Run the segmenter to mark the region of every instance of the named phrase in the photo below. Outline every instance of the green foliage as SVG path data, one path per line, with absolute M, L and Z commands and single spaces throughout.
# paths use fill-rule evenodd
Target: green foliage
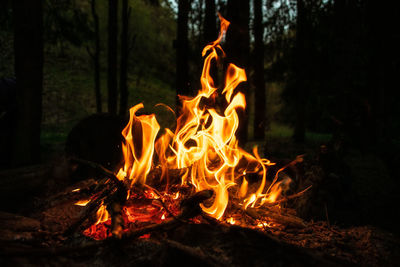
M 44 14 L 46 26 L 44 81 L 43 112 L 43 137 L 45 142 L 54 142 L 63 137 L 79 120 L 95 112 L 94 88 L 92 60 L 85 47 L 94 48 L 93 36 L 94 30 L 92 13 L 89 0 L 82 1 L 74 0 L 59 1 L 53 0 L 47 0 Z M 176 28 L 173 10 L 165 5 L 152 5 L 143 0 L 136 1 L 130 1 L 130 17 L 129 32 L 130 38 L 133 42 L 129 57 L 128 86 L 129 94 L 128 105 L 132 106 L 143 101 L 146 111 L 157 112 L 161 120 L 170 123 L 171 114 L 152 107 L 157 103 L 162 102 L 174 108 L 175 100 L 174 80 L 175 74 L 175 52 L 172 46 L 175 35 Z M 101 58 L 101 89 L 103 97 L 103 107 L 106 107 L 107 95 L 106 59 L 107 51 L 107 2 L 96 0 L 96 8 L 100 21 Z
M 92 39 L 92 33 L 89 27 L 88 20 L 89 22 L 88 6 L 81 1 L 68 0 L 64 1 L 52 0 L 48 0 L 44 2 L 44 36 L 47 44 L 58 45 L 63 49 L 66 46 L 65 41 L 75 46 L 79 46 L 88 40 Z
M 131 60 L 130 64 L 133 71 L 138 75 L 152 76 L 164 81 L 172 86 L 174 84 L 175 60 L 175 52 L 173 48 L 173 41 L 176 35 L 176 24 L 173 11 L 167 7 L 150 5 L 143 1 L 131 1 L 132 12 L 131 10 L 130 24 L 131 34 L 136 36 L 130 58 Z

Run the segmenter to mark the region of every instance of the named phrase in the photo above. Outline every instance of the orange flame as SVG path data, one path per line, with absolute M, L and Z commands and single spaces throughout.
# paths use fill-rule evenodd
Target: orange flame
M 154 142 L 160 127 L 156 119 L 154 114 L 146 115 L 136 116 L 136 112 L 143 107 L 143 104 L 138 104 L 130 109 L 130 120 L 127 126 L 123 129 L 122 134 L 127 142 L 122 144 L 122 148 L 125 162 L 124 167 L 118 172 L 117 177 L 122 180 L 128 178 L 131 185 L 137 183 L 145 184 L 147 175 L 151 169 L 154 151 Z
M 164 134 L 155 142 L 156 137 L 160 127 L 154 114 L 137 116 L 136 112 L 144 106 L 140 103 L 130 109 L 130 121 L 122 132 L 125 139 L 123 145 L 124 165 L 117 174 L 118 178 L 128 183 L 131 187 L 137 183 L 144 184 L 153 163 L 153 155 L 155 150 L 162 169 L 162 178 L 166 178 L 168 187 L 168 169 L 183 169 L 182 184 L 191 183 L 197 191 L 208 189 L 214 190 L 215 197 L 210 205 L 200 205 L 204 212 L 217 219 L 222 218 L 229 202 L 229 187 L 239 187 L 238 194 L 244 208 L 260 206 L 267 202 L 274 202 L 279 196 L 282 190 L 276 177 L 266 190 L 266 176 L 268 166 L 273 165 L 269 160 L 261 158 L 258 153 L 257 146 L 253 150 L 253 155 L 238 147 L 238 141 L 235 135 L 239 124 L 238 110 L 247 108 L 244 93 L 235 92 L 236 87 L 247 80 L 245 70 L 230 63 L 227 68 L 224 87 L 221 93 L 225 94 L 226 108 L 222 111 L 218 111 L 216 103 L 217 89 L 210 74 L 211 63 L 219 59 L 218 52 L 224 56 L 220 43 L 229 26 L 229 22 L 220 15 L 221 29 L 217 40 L 209 44 L 203 49 L 202 54 L 205 58 L 201 78 L 201 88 L 196 96 L 192 98 L 181 96 L 182 108 L 175 131 L 166 129 Z M 245 173 L 258 173 L 262 178 L 256 192 L 250 192 Z M 230 218 L 227 222 L 234 223 L 234 219 Z
M 102 204 L 98 210 L 96 216 L 97 214 L 97 222 L 94 224 L 96 225 L 107 221 L 110 217 L 108 211 L 106 210 L 106 206 Z
M 81 206 L 85 206 L 92 200 L 90 199 L 83 199 L 85 200 L 80 200 L 74 203 L 76 205 Z

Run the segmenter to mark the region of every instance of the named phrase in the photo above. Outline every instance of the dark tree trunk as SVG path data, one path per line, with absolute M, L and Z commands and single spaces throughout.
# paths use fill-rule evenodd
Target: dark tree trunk
M 248 71 L 249 47 L 250 38 L 249 35 L 249 1 L 237 0 L 228 0 L 227 5 L 227 10 L 226 19 L 231 22 L 231 23 L 226 36 L 226 41 L 225 50 L 227 57 L 228 63 L 232 63 Z M 238 114 L 239 116 L 239 125 L 237 135 L 240 144 L 243 145 L 247 142 L 248 134 L 247 135 L 248 127 L 248 114 L 247 110 L 243 111 L 239 110 Z M 247 81 L 246 83 L 242 83 L 238 86 L 238 90 L 244 94 L 247 101 L 249 98 L 249 86 Z
M 188 66 L 188 16 L 190 5 L 188 0 L 179 0 L 178 5 L 178 18 L 176 48 L 176 65 L 177 85 L 176 89 L 177 91 L 177 95 L 189 95 L 190 91 L 189 83 Z M 177 96 L 177 110 L 179 114 L 180 110 L 180 102 Z
M 96 0 L 91 0 L 91 10 L 93 18 L 94 23 L 95 45 L 95 50 L 92 57 L 93 58 L 94 68 L 94 79 L 95 87 L 96 109 L 97 113 L 101 113 L 102 111 L 102 99 L 101 95 L 100 78 L 100 39 L 99 18 L 96 9 Z
M 14 165 L 19 165 L 35 163 L 40 161 L 40 139 L 42 108 L 42 92 L 43 70 L 43 41 L 42 37 L 43 29 L 42 0 L 22 0 L 18 1 L 13 1 L 14 29 L 15 73 L 17 83 L 17 118 L 13 154 L 13 161 Z
M 253 57 L 254 71 L 255 103 L 254 134 L 254 139 L 264 139 L 265 135 L 266 114 L 266 94 L 265 90 L 264 67 L 264 51 L 263 34 L 264 32 L 263 23 L 262 0 L 253 0 L 254 16 L 254 44 Z
M 129 55 L 128 42 L 129 11 L 128 0 L 122 0 L 122 20 L 121 43 L 121 47 L 120 70 L 120 103 L 119 114 L 123 116 L 127 111 L 128 89 L 127 79 L 128 71 L 128 59 Z
M 296 143 L 301 143 L 305 141 L 305 123 L 306 101 L 306 87 L 304 83 L 305 81 L 305 68 L 303 64 L 306 62 L 305 43 L 306 42 L 305 37 L 306 20 L 305 11 L 305 5 L 304 0 L 297 0 L 297 15 L 296 38 L 296 47 L 295 78 L 296 84 L 294 85 L 295 95 L 295 113 L 296 118 L 293 139 Z
M 118 39 L 117 41 L 118 29 L 118 0 L 109 0 L 108 21 L 108 112 L 112 114 L 117 114 L 117 97 L 118 93 L 117 88 L 117 47 Z
M 205 3 L 205 15 L 203 27 L 203 46 L 217 39 L 218 34 L 217 30 L 216 17 L 216 7 L 215 0 L 206 0 Z M 215 84 L 219 83 L 218 82 L 218 69 L 217 67 L 214 63 L 211 67 L 210 72 Z
M 217 39 L 218 34 L 217 30 L 216 17 L 216 7 L 215 0 L 206 0 L 205 3 L 205 9 L 204 30 L 203 28 L 204 36 L 204 42 L 205 44 L 213 41 Z

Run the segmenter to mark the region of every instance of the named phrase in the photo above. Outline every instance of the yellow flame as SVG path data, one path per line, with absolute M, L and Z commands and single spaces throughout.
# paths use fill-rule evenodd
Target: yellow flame
M 236 222 L 234 218 L 233 217 L 229 217 L 226 221 L 227 221 L 227 223 L 234 225 Z
M 245 70 L 230 63 L 227 67 L 224 86 L 221 91 L 224 96 L 224 110 L 219 110 L 220 106 L 216 103 L 218 89 L 215 85 L 210 73 L 211 63 L 218 61 L 220 55 L 225 55 L 220 43 L 230 23 L 219 14 L 221 24 L 218 39 L 204 47 L 202 54 L 205 58 L 201 78 L 201 88 L 195 97 L 180 96 L 182 107 L 175 131 L 167 129 L 155 143 L 156 136 L 160 128 L 154 114 L 137 116 L 136 112 L 144 106 L 139 104 L 130 109 L 130 121 L 122 132 L 125 139 L 123 144 L 124 166 L 119 170 L 117 177 L 121 180 L 128 181 L 131 187 L 136 183 L 146 183 L 146 178 L 152 166 L 154 149 L 162 169 L 161 177 L 169 183 L 168 169 L 181 169 L 182 184 L 191 183 L 197 191 L 208 189 L 214 190 L 215 196 L 211 203 L 200 205 L 204 212 L 217 219 L 222 219 L 229 202 L 229 188 L 239 186 L 239 196 L 245 208 L 259 206 L 266 202 L 273 202 L 278 198 L 282 190 L 276 178 L 266 190 L 266 176 L 268 166 L 273 165 L 269 160 L 261 158 L 255 146 L 252 155 L 239 147 L 236 135 L 239 123 L 238 109 L 246 109 L 246 102 L 244 94 L 240 92 L 235 92 L 236 87 L 247 80 Z M 244 176 L 248 173 L 258 173 L 262 178 L 256 192 L 249 192 L 248 182 Z M 180 197 L 178 192 L 176 198 Z
M 154 114 L 136 116 L 136 112 L 143 107 L 143 104 L 138 104 L 130 109 L 130 120 L 127 126 L 123 129 L 122 134 L 125 139 L 125 143 L 122 144 L 123 153 L 125 162 L 123 169 L 121 169 L 117 175 L 118 178 L 122 180 L 128 177 L 131 185 L 138 183 L 145 184 L 147 175 L 151 169 L 154 151 L 154 142 L 160 127 L 156 119 Z
M 96 214 L 97 216 L 97 222 L 95 223 L 96 225 L 100 223 L 106 222 L 110 217 L 105 205 L 103 205 L 103 202 L 102 204 L 98 210 Z
M 85 206 L 92 200 L 90 199 L 86 199 L 84 200 L 80 200 L 74 203 L 76 205 L 81 206 Z

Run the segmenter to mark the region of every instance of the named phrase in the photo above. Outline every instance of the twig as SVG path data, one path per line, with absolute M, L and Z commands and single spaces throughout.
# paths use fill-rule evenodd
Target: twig
M 301 196 L 302 195 L 312 187 L 312 185 L 310 185 L 310 186 L 303 190 L 299 192 L 285 197 L 272 203 L 266 203 L 261 206 L 270 207 L 275 206 L 282 203 L 286 202 L 290 200 Z
M 105 176 L 109 178 L 114 182 L 117 184 L 122 184 L 125 188 L 125 186 L 116 176 L 113 172 L 107 169 L 101 165 L 97 163 L 90 161 L 78 158 L 72 157 L 70 160 L 90 167 L 100 172 Z
M 108 178 L 113 182 L 114 186 L 110 185 L 108 189 L 104 190 L 100 197 L 96 198 L 96 200 L 91 202 L 88 207 L 84 211 L 82 216 L 70 227 L 69 227 L 65 233 L 66 235 L 73 233 L 93 212 L 97 211 L 100 206 L 104 203 L 108 208 L 108 210 L 111 215 L 112 225 L 112 229 L 111 230 L 114 236 L 121 237 L 122 233 L 122 225 L 123 221 L 121 211 L 122 213 L 122 207 L 126 201 L 128 188 L 126 186 L 122 181 L 118 179 L 114 173 L 101 165 L 97 163 L 77 158 L 71 158 L 71 160 L 88 166 L 98 171 L 102 174 Z M 108 182 L 106 180 L 105 184 Z
M 89 203 L 81 213 L 78 219 L 64 232 L 64 236 L 67 236 L 73 234 L 86 220 L 88 218 L 95 212 L 100 208 L 100 206 L 104 204 L 104 199 L 111 196 L 113 193 L 113 187 L 107 189 L 105 189 L 99 197 L 94 200 L 90 201 Z
M 252 218 L 257 220 L 262 219 L 269 218 L 283 225 L 299 228 L 303 228 L 307 226 L 306 225 L 304 221 L 300 218 L 295 216 L 283 215 L 269 210 L 265 211 L 258 209 L 248 207 L 245 211 L 246 214 Z
M 324 202 L 325 216 L 326 214 L 327 225 L 330 230 L 331 227 L 329 218 L 327 206 L 326 202 Z

